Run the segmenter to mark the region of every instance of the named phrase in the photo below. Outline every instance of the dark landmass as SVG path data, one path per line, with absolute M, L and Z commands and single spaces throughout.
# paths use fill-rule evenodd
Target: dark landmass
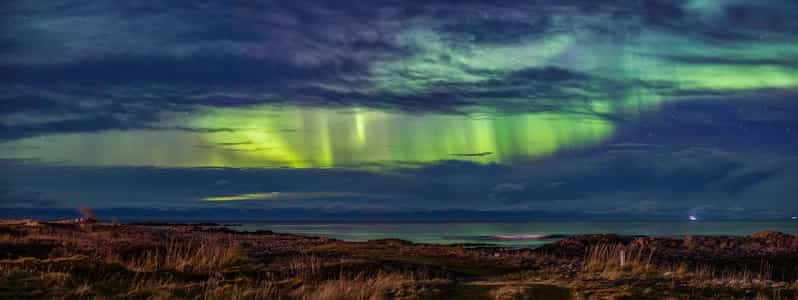
M 419 244 L 393 239 L 358 242 L 276 233 L 270 231 L 240 232 L 209 224 L 144 223 L 140 225 L 84 222 L 1 221 L 0 226 L 0 299 L 28 298 L 213 299 L 668 299 L 796 299 L 798 295 L 798 236 L 774 232 L 764 232 L 745 237 L 630 237 L 614 235 L 586 235 L 566 237 L 537 249 L 510 249 L 506 248 Z
M 160 227 L 177 226 L 188 226 L 211 227 L 234 227 L 241 226 L 241 224 L 220 223 L 210 222 L 199 222 L 195 223 L 189 222 L 167 222 L 149 221 L 144 222 L 134 222 L 126 223 L 126 225 L 133 226 L 156 226 Z
M 432 222 L 436 223 L 449 222 L 527 222 L 531 220 L 542 221 L 615 222 L 622 220 L 631 222 L 636 221 L 646 222 L 683 220 L 685 216 L 681 213 L 665 214 L 641 214 L 611 213 L 607 212 L 597 213 L 561 212 L 526 210 L 509 211 L 505 210 L 495 211 L 456 209 L 405 210 L 401 209 L 393 211 L 355 210 L 339 211 L 335 210 L 300 208 L 250 208 L 243 210 L 239 208 L 211 207 L 196 207 L 188 209 L 122 208 L 99 208 L 91 210 L 105 220 L 136 221 L 189 222 L 207 221 L 222 222 L 259 222 L 266 219 L 272 222 L 297 222 L 302 223 L 325 222 L 368 222 Z M 20 208 L 4 208 L 0 213 L 0 219 L 22 219 L 55 220 L 71 218 L 75 217 L 75 208 Z M 758 221 L 793 222 L 789 217 L 775 218 L 765 212 L 754 211 L 746 214 L 746 221 Z M 702 216 L 705 220 L 730 221 L 740 221 L 723 214 L 715 214 L 706 211 Z

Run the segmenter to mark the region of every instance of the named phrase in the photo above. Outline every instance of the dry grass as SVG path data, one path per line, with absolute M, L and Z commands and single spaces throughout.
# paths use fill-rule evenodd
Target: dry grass
M 416 298 L 410 288 L 415 282 L 401 275 L 392 273 L 381 273 L 376 276 L 314 282 L 307 282 L 295 287 L 287 287 L 272 279 L 254 280 L 245 280 L 241 279 L 225 280 L 220 273 L 214 273 L 205 281 L 198 284 L 177 283 L 172 281 L 144 280 L 139 280 L 132 285 L 126 295 L 130 297 L 139 297 L 160 299 L 179 298 L 178 295 L 187 293 L 194 294 L 193 299 L 292 299 L 313 300 L 317 299 L 346 300 L 366 300 L 408 298 Z
M 92 291 L 92 287 L 91 286 L 88 282 L 84 282 L 76 288 L 74 289 L 73 294 L 77 296 L 84 297 L 90 295 Z
M 321 269 L 323 266 L 323 262 L 320 257 L 311 255 L 300 255 L 292 257 L 289 261 L 288 266 L 291 274 L 296 278 L 306 281 L 316 280 L 320 278 L 321 273 Z
M 532 295 L 546 295 L 543 300 L 562 293 L 529 284 L 546 280 L 546 284 L 561 284 L 573 289 L 584 287 L 609 295 L 616 292 L 626 295 L 642 286 L 656 290 L 685 291 L 686 295 L 702 290 L 762 291 L 761 295 L 779 299 L 778 293 L 793 295 L 798 285 L 770 281 L 772 277 L 781 278 L 782 268 L 763 262 L 758 269 L 750 260 L 723 270 L 723 265 L 699 265 L 660 258 L 651 261 L 666 250 L 661 246 L 658 253 L 650 244 L 600 244 L 588 248 L 585 257 L 561 259 L 555 254 L 533 253 L 523 258 L 505 255 L 475 256 L 472 261 L 469 253 L 461 248 L 448 248 L 436 254 L 433 246 L 406 246 L 381 243 L 312 243 L 294 237 L 243 235 L 222 231 L 201 231 L 188 228 L 161 230 L 104 225 L 35 224 L 15 226 L 0 232 L 0 252 L 6 260 L 0 260 L 0 299 L 26 297 L 31 298 L 170 299 L 392 299 L 444 298 L 446 294 L 470 296 L 475 293 L 493 299 L 522 299 Z M 474 274 L 495 279 L 497 284 L 476 289 L 460 289 L 465 285 L 447 278 Z M 494 268 L 501 276 L 505 267 L 521 272 L 500 279 L 484 269 Z
M 167 242 L 165 246 L 146 251 L 136 257 L 127 260 L 119 259 L 128 269 L 139 272 L 143 272 L 163 270 L 175 270 L 183 272 L 207 272 L 219 270 L 246 260 L 240 249 L 236 244 L 228 242 L 223 242 L 216 240 L 204 239 L 188 241 L 179 241 L 174 239 Z
M 138 278 L 130 285 L 126 293 L 126 296 L 131 297 L 166 299 L 173 298 L 174 293 L 179 287 L 179 285 L 172 281 L 164 279 L 158 279 Z
M 380 273 L 373 277 L 356 279 L 345 279 L 326 281 L 316 286 L 304 286 L 290 294 L 295 298 L 313 300 L 318 299 L 341 300 L 365 300 L 392 299 L 401 295 L 404 288 L 411 280 L 397 274 L 388 274 Z
M 281 298 L 281 292 L 273 281 L 269 280 L 246 281 L 242 280 L 232 281 L 225 281 L 220 274 L 216 273 L 205 282 L 201 284 L 201 294 L 196 298 L 201 299 L 229 299 L 233 300 L 244 299 L 276 299 Z
M 581 277 L 586 278 L 597 276 L 602 279 L 615 280 L 626 278 L 640 279 L 647 278 L 675 280 L 687 282 L 692 286 L 703 287 L 712 286 L 742 288 L 771 288 L 777 283 L 772 281 L 773 266 L 764 260 L 757 270 L 724 268 L 720 266 L 713 266 L 700 264 L 694 265 L 684 262 L 667 266 L 661 266 L 651 263 L 656 250 L 652 248 L 639 247 L 635 245 L 609 244 L 600 244 L 589 248 L 583 262 Z M 785 284 L 784 288 L 788 288 Z
M 528 287 L 520 285 L 505 285 L 507 286 L 502 286 L 491 291 L 490 296 L 494 299 L 498 300 L 511 299 L 521 299 L 528 291 Z
M 0 234 L 0 243 L 8 243 L 6 244 L 16 243 L 20 240 L 22 240 L 18 237 L 14 236 L 10 234 Z
M 418 298 L 419 284 L 446 285 L 445 281 L 418 281 L 411 277 L 399 273 L 353 274 L 338 274 L 339 278 L 325 281 L 319 274 L 324 261 L 318 256 L 300 255 L 293 257 L 285 266 L 290 271 L 279 278 L 274 277 L 276 273 L 259 273 L 255 276 L 231 272 L 230 266 L 242 261 L 242 254 L 234 247 L 224 247 L 220 244 L 208 244 L 196 243 L 194 247 L 185 247 L 174 244 L 159 251 L 153 250 L 131 263 L 123 265 L 131 272 L 120 277 L 87 274 L 80 270 L 92 261 L 90 257 L 80 256 L 69 258 L 46 259 L 26 258 L 0 261 L 0 286 L 14 286 L 24 282 L 28 287 L 18 295 L 40 296 L 45 295 L 65 295 L 76 298 L 197 299 L 373 299 Z M 192 274 L 189 278 L 177 276 L 172 271 L 180 271 Z
M 123 246 L 128 240 L 112 231 L 94 231 L 89 225 L 73 231 L 56 231 L 46 227 L 37 227 L 21 235 L 10 232 L 0 233 L 0 243 L 27 250 L 29 246 L 48 244 L 54 247 L 41 258 L 23 257 L 0 261 L 0 282 L 5 286 L 26 285 L 24 293 L 31 296 L 62 295 L 78 298 L 91 298 L 95 297 L 157 299 L 187 298 L 192 299 L 384 299 L 390 295 L 398 295 L 407 286 L 413 284 L 413 280 L 398 274 L 338 274 L 338 278 L 327 280 L 321 274 L 326 260 L 318 256 L 303 254 L 286 257 L 281 262 L 283 267 L 268 272 L 257 271 L 256 275 L 244 275 L 235 270 L 250 260 L 236 240 L 227 235 L 197 236 L 189 238 L 178 238 L 169 233 L 156 240 L 149 239 L 137 240 L 135 247 L 125 246 L 121 249 L 138 249 L 125 253 L 110 244 L 120 239 Z M 110 276 L 85 274 L 81 269 L 120 265 L 130 273 Z M 337 259 L 326 263 L 344 265 L 346 261 Z M 275 274 L 281 274 L 282 278 L 274 278 Z
M 590 273 L 598 273 L 602 278 L 615 279 L 631 275 L 638 276 L 647 273 L 652 270 L 652 258 L 656 249 L 650 248 L 627 246 L 620 244 L 600 244 L 595 246 L 589 247 L 583 263 L 583 271 Z
M 666 278 L 677 278 L 691 282 L 694 286 L 719 286 L 741 288 L 764 288 L 775 287 L 789 289 L 796 289 L 787 283 L 781 282 L 777 282 L 773 280 L 773 267 L 770 263 L 763 261 L 756 272 L 745 268 L 741 270 L 735 269 L 725 269 L 714 266 L 703 265 L 691 266 L 685 263 L 682 263 L 669 268 L 660 268 Z

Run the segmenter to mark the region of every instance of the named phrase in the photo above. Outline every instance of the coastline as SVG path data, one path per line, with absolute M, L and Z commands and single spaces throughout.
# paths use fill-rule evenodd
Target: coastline
M 649 237 L 606 234 L 567 236 L 538 248 L 512 248 L 485 246 L 422 244 L 396 239 L 350 242 L 335 239 L 265 231 L 242 232 L 226 228 L 235 224 L 181 224 L 168 222 L 128 224 L 80 222 L 45 222 L 22 220 L 0 222 L 0 298 L 55 298 L 60 295 L 107 298 L 227 298 L 231 297 L 300 299 L 365 292 L 378 299 L 440 299 L 469 297 L 473 299 L 533 299 L 542 297 L 549 299 L 659 298 L 688 296 L 694 299 L 763 297 L 771 299 L 792 299 L 798 296 L 798 236 L 766 231 L 743 237 L 719 236 Z
M 766 222 L 751 220 L 723 221 L 704 221 L 696 222 L 683 220 L 638 222 L 622 221 L 585 222 L 533 220 L 525 222 L 407 222 L 400 223 L 380 222 L 367 223 L 359 222 L 328 222 L 290 223 L 273 221 L 265 222 L 240 222 L 242 226 L 231 228 L 238 231 L 271 230 L 277 232 L 282 232 L 315 236 L 323 236 L 348 241 L 363 241 L 390 238 L 397 238 L 419 243 L 444 244 L 485 244 L 519 248 L 536 247 L 556 241 L 567 236 L 591 234 L 612 233 L 625 236 L 681 237 L 686 235 L 703 236 L 746 236 L 763 231 L 778 231 L 790 234 L 798 234 L 798 223 L 790 221 L 770 221 Z

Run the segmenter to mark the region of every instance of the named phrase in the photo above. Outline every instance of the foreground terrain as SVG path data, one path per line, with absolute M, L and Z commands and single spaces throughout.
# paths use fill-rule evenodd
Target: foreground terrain
M 708 299 L 722 298 L 743 299 L 798 299 L 798 237 L 774 232 L 761 232 L 748 237 L 693 237 L 663 238 L 590 235 L 569 237 L 536 249 L 508 249 L 469 245 L 438 245 L 416 244 L 400 240 L 382 240 L 358 243 L 269 232 L 238 232 L 209 224 L 119 224 L 63 222 L 4 221 L 0 223 L 0 299 L 30 298 L 215 299 Z

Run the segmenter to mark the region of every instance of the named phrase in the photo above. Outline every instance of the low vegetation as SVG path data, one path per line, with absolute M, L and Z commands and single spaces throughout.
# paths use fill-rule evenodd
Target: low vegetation
M 572 237 L 538 249 L 506 249 L 459 245 L 451 246 L 415 244 L 398 240 L 385 240 L 357 243 L 268 232 L 240 233 L 217 227 L 181 226 L 136 226 L 87 222 L 44 223 L 31 221 L 0 222 L 0 298 L 179 299 L 665 299 L 711 299 L 715 298 L 768 299 L 795 299 L 798 291 L 798 252 L 794 251 L 793 236 L 779 235 L 746 238 L 698 240 L 688 239 L 638 239 L 613 236 L 592 236 Z M 727 249 L 755 249 L 740 255 L 724 254 L 706 256 L 704 244 L 733 243 Z

